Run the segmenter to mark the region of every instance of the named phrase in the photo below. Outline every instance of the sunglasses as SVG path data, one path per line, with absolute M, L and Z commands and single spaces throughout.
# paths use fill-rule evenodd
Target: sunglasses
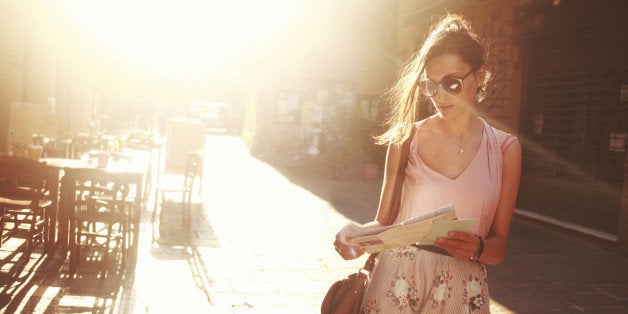
M 433 97 L 436 95 L 439 85 L 448 95 L 457 95 L 461 93 L 463 89 L 463 82 L 466 77 L 474 71 L 472 70 L 462 77 L 463 78 L 446 77 L 441 80 L 441 82 L 437 82 L 433 80 L 423 80 L 419 81 L 419 89 L 422 94 L 428 97 Z

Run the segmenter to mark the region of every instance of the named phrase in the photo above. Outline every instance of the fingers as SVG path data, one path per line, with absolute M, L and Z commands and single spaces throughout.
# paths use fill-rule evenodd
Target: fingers
M 335 249 L 340 256 L 344 259 L 347 260 L 356 258 L 360 256 L 364 253 L 364 249 L 362 247 L 355 245 L 351 245 L 338 240 L 337 239 L 334 243 Z
M 346 243 L 347 241 L 348 235 L 352 233 L 351 232 L 358 228 L 356 225 L 352 224 L 349 224 L 345 226 L 336 234 L 336 239 Z
M 365 253 L 365 250 L 361 246 L 352 244 L 348 242 L 352 238 L 348 235 L 350 235 L 352 231 L 358 228 L 355 224 L 349 224 L 344 227 L 336 234 L 336 238 L 334 244 L 335 249 L 342 258 L 346 260 L 353 259 L 358 257 Z
M 442 248 L 454 257 L 467 260 L 473 258 L 477 249 L 479 245 L 478 237 L 471 233 L 457 232 L 451 232 L 447 235 L 451 236 L 448 238 L 439 238 L 435 245 L 436 246 Z

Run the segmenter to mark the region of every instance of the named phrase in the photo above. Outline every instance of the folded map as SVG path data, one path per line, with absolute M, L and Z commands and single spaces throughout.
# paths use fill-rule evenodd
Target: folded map
M 366 228 L 357 230 L 348 235 L 352 238 L 349 242 L 364 247 L 368 253 L 374 253 L 384 250 L 416 244 L 421 245 L 433 245 L 436 240 L 440 237 L 447 237 L 447 233 L 451 231 L 469 232 L 475 220 L 471 219 L 458 220 L 455 211 L 454 206 L 451 204 L 411 219 L 406 220 L 398 224 L 388 226 L 373 228 Z

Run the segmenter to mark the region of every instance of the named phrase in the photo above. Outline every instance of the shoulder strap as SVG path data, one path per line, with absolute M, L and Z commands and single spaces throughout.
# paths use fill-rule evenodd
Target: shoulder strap
M 410 135 L 402 145 L 400 149 L 399 161 L 391 198 L 390 202 L 390 213 L 388 217 L 387 225 L 393 224 L 399 212 L 402 188 L 405 177 L 405 170 L 408 164 L 411 142 L 415 134 L 416 127 L 414 127 Z M 374 253 L 369 256 L 364 265 L 363 269 L 370 272 L 373 268 L 375 259 L 378 253 Z
M 379 254 L 377 253 L 371 253 L 365 262 L 365 264 L 362 269 L 367 270 L 365 271 L 371 272 L 373 268 L 376 256 Z
M 408 138 L 401 146 L 399 154 L 399 158 L 395 161 L 399 165 L 397 169 L 397 174 L 392 192 L 392 196 L 390 199 L 390 213 L 388 216 L 388 225 L 392 225 L 399 214 L 399 207 L 401 200 L 401 191 L 403 187 L 403 181 L 406 176 L 406 168 L 408 165 L 408 159 L 410 156 L 410 143 L 412 143 L 412 139 L 416 130 L 416 127 L 414 127 Z M 373 253 L 368 258 L 364 264 L 363 269 L 370 272 L 372 270 L 375 263 L 375 258 L 378 253 Z
M 510 134 L 506 134 L 506 136 L 501 145 L 501 151 L 503 155 L 514 142 L 515 142 L 516 138 L 516 137 Z
M 409 159 L 410 145 L 415 133 L 415 128 L 413 128 L 411 134 L 402 145 L 399 157 L 399 165 L 397 169 L 396 177 L 393 189 L 391 198 L 389 219 L 388 220 L 387 225 L 393 224 L 398 215 L 399 211 L 401 196 L 402 189 L 405 177 L 405 172 Z

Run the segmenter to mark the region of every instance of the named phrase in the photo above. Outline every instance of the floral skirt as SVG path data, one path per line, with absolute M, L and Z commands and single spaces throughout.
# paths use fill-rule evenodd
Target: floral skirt
M 361 309 L 363 313 L 489 313 L 489 297 L 486 267 L 482 264 L 474 261 L 467 261 L 419 249 L 413 246 L 383 251 L 379 253 L 369 279 L 364 295 Z

